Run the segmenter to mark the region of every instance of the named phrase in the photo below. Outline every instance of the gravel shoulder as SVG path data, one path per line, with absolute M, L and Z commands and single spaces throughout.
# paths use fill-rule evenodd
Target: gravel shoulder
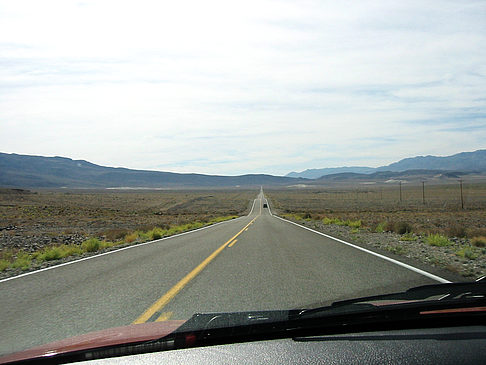
M 469 259 L 455 254 L 467 243 L 465 239 L 459 238 L 452 238 L 453 245 L 443 247 L 431 246 L 425 242 L 425 237 L 417 235 L 415 241 L 403 241 L 403 235 L 389 232 L 376 233 L 365 228 L 353 229 L 347 226 L 342 226 L 334 224 L 325 224 L 321 221 L 311 220 L 290 219 L 286 217 L 284 218 L 304 226 L 370 250 L 401 261 L 450 280 L 455 281 L 473 280 L 486 274 L 486 255 L 482 254 L 477 259 Z

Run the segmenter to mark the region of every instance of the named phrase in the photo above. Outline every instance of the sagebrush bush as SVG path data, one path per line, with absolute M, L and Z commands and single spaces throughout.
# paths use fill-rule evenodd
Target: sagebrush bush
M 457 251 L 456 250 L 456 255 L 462 257 L 472 260 L 476 259 L 479 255 L 475 253 L 473 249 L 470 247 L 465 247 L 461 249 Z
M 408 222 L 400 221 L 402 222 L 397 222 L 395 226 L 395 232 L 402 235 L 408 233 L 412 232 L 412 227 Z
M 465 227 L 457 224 L 456 224 L 449 226 L 446 231 L 447 235 L 450 237 L 466 237 L 467 234 L 466 229 Z
M 385 231 L 397 233 L 403 235 L 403 234 L 412 232 L 412 226 L 407 222 L 401 221 L 397 222 L 391 221 L 387 221 L 384 228 Z

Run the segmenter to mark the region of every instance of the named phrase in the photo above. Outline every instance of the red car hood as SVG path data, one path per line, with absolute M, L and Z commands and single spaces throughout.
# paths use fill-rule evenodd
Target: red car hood
M 126 326 L 107 329 L 73 337 L 54 342 L 5 356 L 0 358 L 0 364 L 17 361 L 42 357 L 49 357 L 58 354 L 91 349 L 128 343 L 154 340 L 165 336 L 171 333 L 181 326 L 185 321 L 177 321 L 173 321 L 153 322 Z

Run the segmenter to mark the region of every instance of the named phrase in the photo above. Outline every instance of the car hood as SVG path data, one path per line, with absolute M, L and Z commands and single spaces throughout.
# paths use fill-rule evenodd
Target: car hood
M 171 321 L 155 322 L 131 325 L 106 329 L 81 335 L 57 341 L 5 356 L 0 358 L 0 364 L 36 358 L 48 358 L 54 355 L 72 352 L 99 348 L 123 344 L 141 342 L 154 340 L 169 335 L 186 322 L 181 320 L 177 321 Z

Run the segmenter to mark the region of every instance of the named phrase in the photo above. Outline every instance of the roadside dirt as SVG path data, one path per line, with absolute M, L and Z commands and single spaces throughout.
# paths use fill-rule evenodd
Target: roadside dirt
M 475 249 L 479 256 L 473 260 L 460 256 L 456 253 L 469 244 L 466 238 L 451 238 L 452 245 L 445 247 L 438 247 L 427 244 L 425 236 L 416 235 L 416 240 L 412 241 L 404 240 L 402 235 L 396 233 L 388 232 L 377 233 L 366 229 L 352 229 L 351 227 L 332 224 L 324 224 L 320 221 L 297 219 L 289 219 L 295 222 L 318 231 L 365 248 L 369 248 L 375 251 L 388 255 L 392 254 L 404 257 L 420 264 L 446 270 L 470 280 L 486 275 L 486 249 Z

